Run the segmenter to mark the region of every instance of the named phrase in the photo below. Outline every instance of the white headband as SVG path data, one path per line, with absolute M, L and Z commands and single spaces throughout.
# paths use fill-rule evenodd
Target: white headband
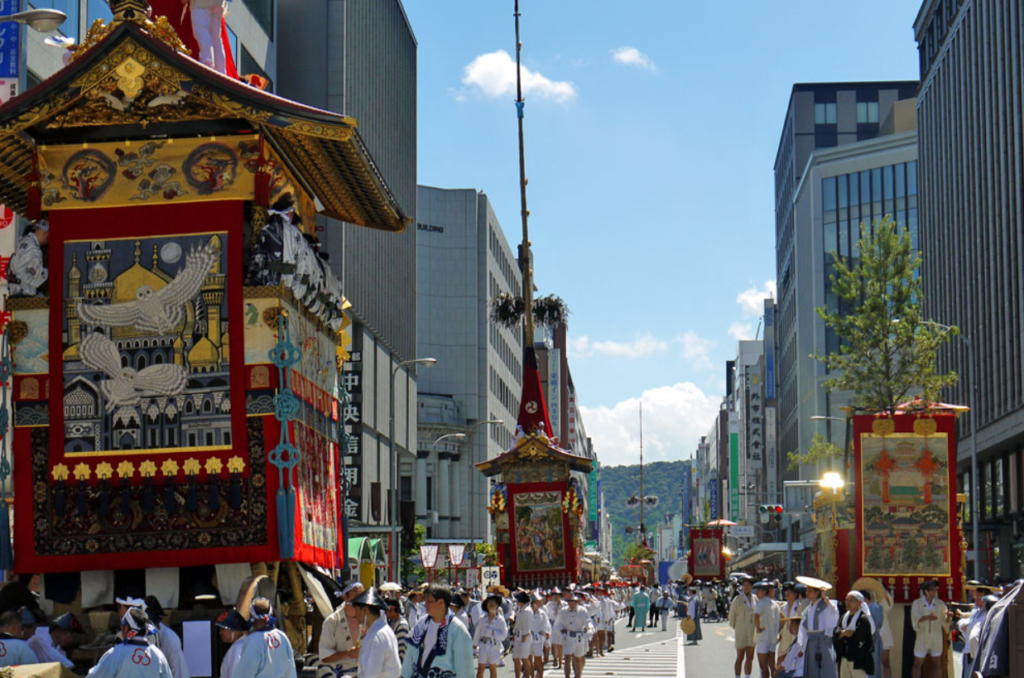
M 342 596 L 346 595 L 350 592 L 356 588 L 363 588 L 362 582 L 351 582 L 342 590 L 341 594 Z
M 123 626 L 126 626 L 130 629 L 125 640 L 129 640 L 140 633 L 142 631 L 137 622 L 133 617 L 131 613 L 131 609 L 129 609 L 122 618 L 121 622 Z
M 268 622 L 273 613 L 273 609 L 268 599 L 264 598 L 254 598 L 251 604 L 249 612 L 250 622 L 253 620 L 260 620 Z M 261 600 L 267 601 L 268 605 L 268 610 L 266 614 L 260 614 L 255 611 L 255 603 Z
M 865 598 L 863 594 L 858 591 L 855 590 L 848 592 L 847 597 L 849 598 L 851 597 L 856 599 L 860 602 L 865 602 Z

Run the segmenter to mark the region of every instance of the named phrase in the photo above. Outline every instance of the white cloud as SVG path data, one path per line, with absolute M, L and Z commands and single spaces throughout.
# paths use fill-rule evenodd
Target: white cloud
M 636 359 L 667 351 L 669 346 L 668 342 L 654 337 L 650 332 L 645 335 L 637 335 L 631 342 L 601 341 L 591 341 L 587 335 L 569 340 L 570 353 L 571 357 L 581 359 L 598 355 L 631 359 Z
M 615 49 L 609 51 L 615 61 L 622 64 L 652 71 L 657 70 L 654 62 L 647 56 L 634 47 L 626 46 Z
M 745 317 L 759 317 L 763 315 L 763 301 L 767 298 L 776 298 L 777 289 L 775 281 L 766 281 L 761 289 L 755 286 L 743 291 L 737 296 L 736 301 L 740 306 Z
M 712 363 L 710 357 L 710 352 L 716 345 L 715 341 L 699 337 L 693 330 L 686 332 L 680 339 L 683 349 L 683 355 L 686 360 L 699 367 L 706 368 L 712 368 Z
M 750 340 L 755 338 L 755 329 L 752 323 L 734 322 L 729 327 L 728 332 L 730 336 L 737 340 Z
M 643 436 L 645 461 L 671 461 L 692 457 L 701 436 L 707 434 L 719 410 L 721 398 L 709 397 L 693 383 L 685 382 L 644 391 L 641 398 L 629 398 L 610 407 L 581 408 L 587 431 L 594 442 L 595 450 L 602 465 L 639 464 L 639 402 L 643 401 Z
M 493 52 L 478 56 L 465 67 L 462 82 L 467 86 L 476 86 L 486 97 L 495 98 L 514 95 L 516 91 L 516 62 L 504 49 Z M 577 95 L 575 87 L 572 83 L 565 81 L 553 81 L 538 72 L 532 71 L 523 65 L 522 72 L 522 84 L 524 96 L 532 94 L 545 98 L 549 98 L 561 103 L 571 100 Z

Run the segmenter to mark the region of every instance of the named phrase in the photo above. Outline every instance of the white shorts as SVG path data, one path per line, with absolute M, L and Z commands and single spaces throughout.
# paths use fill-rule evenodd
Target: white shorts
M 776 649 L 776 643 L 769 641 L 762 642 L 758 642 L 756 646 L 756 654 L 765 654 L 774 653 Z
M 881 633 L 880 633 L 883 650 L 890 650 L 894 644 L 894 639 L 891 630 L 887 623 L 882 629 Z
M 512 653 L 513 659 L 525 659 L 532 656 L 532 637 L 528 634 L 521 637 L 516 636 L 513 643 L 513 649 Z
M 478 653 L 478 665 L 483 666 L 496 666 L 501 663 L 502 647 L 502 643 L 494 642 L 488 639 L 483 639 L 479 646 Z
M 917 658 L 924 658 L 925 656 L 940 657 L 942 653 L 942 639 L 940 635 L 936 634 L 932 634 L 934 638 L 929 638 L 924 634 L 918 634 L 916 640 L 914 647 L 914 656 Z
M 543 657 L 543 652 L 546 645 L 546 641 L 543 633 L 533 633 L 531 643 L 532 653 L 534 657 Z
M 585 632 L 576 632 L 574 636 L 569 632 L 563 630 L 562 635 L 563 656 L 569 656 L 584 657 L 588 650 L 589 641 Z

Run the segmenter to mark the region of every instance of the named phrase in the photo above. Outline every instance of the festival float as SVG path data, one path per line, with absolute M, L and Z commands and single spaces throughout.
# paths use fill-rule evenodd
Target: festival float
M 347 356 L 347 303 L 315 240 L 316 215 L 397 233 L 409 222 L 387 187 L 359 136 L 356 120 L 282 99 L 191 59 L 166 17 L 151 18 L 146 0 L 112 0 L 113 22 L 97 22 L 55 75 L 0 107 L 0 201 L 31 222 L 49 219 L 49 279 L 36 296 L 7 297 L 0 373 L 12 410 L 0 409 L 0 419 L 13 427 L 3 441 L 0 475 L 6 481 L 13 461 L 14 552 L 5 530 L 0 535 L 0 567 L 20 573 L 54 573 L 252 563 L 280 579 L 293 600 L 303 601 L 315 573 L 326 585 L 348 565 L 340 520 L 343 499 L 338 448 L 346 442 L 339 420 L 339 370 Z
M 495 524 L 496 543 L 503 582 L 508 586 L 529 589 L 540 587 L 565 586 L 580 580 L 583 563 L 583 537 L 584 503 L 580 482 L 571 472 L 590 473 L 593 463 L 591 459 L 575 455 L 561 448 L 553 435 L 546 405 L 542 393 L 535 351 L 531 346 L 527 351 L 524 366 L 524 382 L 515 443 L 505 454 L 477 464 L 477 468 L 488 477 L 500 476 L 500 481 L 493 485 L 489 510 Z

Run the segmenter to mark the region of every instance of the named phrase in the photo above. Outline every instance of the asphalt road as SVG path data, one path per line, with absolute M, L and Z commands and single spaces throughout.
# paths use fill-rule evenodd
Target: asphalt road
M 679 675 L 679 646 L 677 637 L 679 620 L 670 617 L 664 633 L 660 629 L 660 625 L 655 629 L 646 629 L 640 632 L 630 632 L 626 626 L 626 619 L 621 619 L 616 623 L 615 650 L 605 656 L 588 659 L 583 672 L 583 678 L 670 678 Z M 504 658 L 507 665 L 498 669 L 498 678 L 515 678 L 511 655 Z M 564 675 L 562 669 L 555 670 L 550 660 L 545 667 L 545 678 L 558 678 Z

